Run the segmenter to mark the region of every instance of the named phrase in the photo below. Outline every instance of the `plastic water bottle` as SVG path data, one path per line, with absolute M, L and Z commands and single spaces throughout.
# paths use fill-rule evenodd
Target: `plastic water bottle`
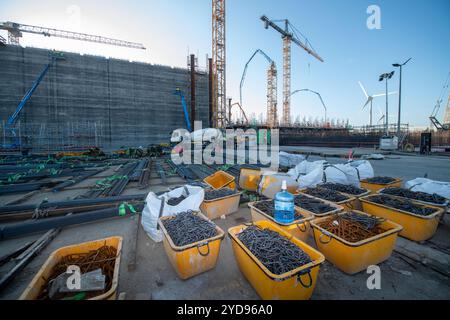
M 274 217 L 277 222 L 284 223 L 292 223 L 294 220 L 294 196 L 287 191 L 287 185 L 285 180 L 283 180 L 282 185 L 282 190 L 276 194 L 274 203 L 275 211 Z

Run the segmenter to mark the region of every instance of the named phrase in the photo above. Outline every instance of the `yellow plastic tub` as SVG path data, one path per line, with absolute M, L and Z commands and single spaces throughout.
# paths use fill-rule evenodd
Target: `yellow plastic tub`
M 404 228 L 400 233 L 400 235 L 414 241 L 424 241 L 431 238 L 435 234 L 440 218 L 444 211 L 442 208 L 428 206 L 412 201 L 415 204 L 436 209 L 436 212 L 427 216 L 423 216 L 390 207 L 370 201 L 370 198 L 375 195 L 370 195 L 359 199 L 361 200 L 364 212 L 384 218 L 399 224 Z
M 358 209 L 356 200 L 357 201 L 356 197 L 336 191 L 338 193 L 344 196 L 345 196 L 349 198 L 346 200 L 341 201 L 337 202 L 331 202 L 340 205 L 347 211 L 357 210 Z M 306 188 L 298 190 L 299 195 L 300 194 L 307 195 L 310 195 L 304 191 L 306 191 Z M 328 200 L 321 198 L 318 199 L 329 201 Z
M 344 210 L 344 207 L 342 206 L 329 201 L 312 196 L 304 194 L 300 194 L 300 196 L 319 200 L 327 204 L 333 208 L 334 209 L 324 213 L 315 213 L 301 207 L 299 207 L 295 205 L 295 208 L 298 208 L 301 213 L 304 214 L 309 214 L 314 216 L 315 217 L 321 217 L 329 215 L 338 213 Z M 293 195 L 296 196 L 298 195 Z
M 389 197 L 395 197 L 401 199 L 413 201 L 418 203 L 434 207 L 436 207 L 444 209 L 444 212 L 447 208 L 447 203 L 450 203 L 450 201 L 447 199 L 446 203 L 442 204 L 429 202 L 413 199 L 389 194 L 384 194 L 383 191 L 383 190 L 387 188 L 382 188 L 384 189 L 380 189 L 377 193 L 379 194 L 391 196 Z
M 313 230 L 315 243 L 319 251 L 323 253 L 328 261 L 347 274 L 354 274 L 367 269 L 368 266 L 378 264 L 388 259 L 391 255 L 394 248 L 398 233 L 402 230 L 402 226 L 387 220 L 379 226 L 386 231 L 376 236 L 355 243 L 349 242 L 338 236 L 320 227 L 318 223 L 331 218 L 329 217 L 318 218 L 311 222 Z M 367 215 L 366 213 L 354 210 L 354 212 Z M 338 216 L 346 213 L 339 213 Z
M 280 184 L 283 179 L 279 177 L 279 176 L 275 174 L 276 175 L 265 175 L 261 177 L 259 185 L 257 189 L 257 192 L 262 195 L 265 195 L 266 190 L 270 190 L 272 189 L 274 184 L 279 186 L 279 189 L 275 191 L 270 191 L 274 194 L 279 191 L 281 190 L 281 184 Z M 297 190 L 297 185 L 291 185 L 288 183 L 287 187 L 287 191 L 293 194 L 295 194 Z
M 373 194 L 377 193 L 380 189 L 392 187 L 401 187 L 402 185 L 402 179 L 398 178 L 395 178 L 395 181 L 392 182 L 387 184 L 379 184 L 367 182 L 366 179 L 360 181 L 361 188 L 364 188 L 370 190 L 372 194 Z
M 51 276 L 52 270 L 61 259 L 66 256 L 72 254 L 86 253 L 92 250 L 96 250 L 105 245 L 114 247 L 117 251 L 117 256 L 115 260 L 114 270 L 114 274 L 111 287 L 106 293 L 92 298 L 89 300 L 115 300 L 117 295 L 117 290 L 122 244 L 122 237 L 116 236 L 103 239 L 67 246 L 61 248 L 54 251 L 49 257 L 19 298 L 21 300 L 33 300 L 37 299 L 45 284 L 47 279 Z
M 217 190 L 226 187 L 232 189 L 236 189 L 235 177 L 225 172 L 225 171 L 220 170 L 205 178 L 204 181 L 206 183 L 213 188 Z
M 255 192 L 257 191 L 259 182 L 262 174 L 260 169 L 242 168 L 241 167 L 239 178 L 239 185 L 241 189 Z
M 223 215 L 228 215 L 238 211 L 239 207 L 241 192 L 235 194 L 224 197 L 218 198 L 211 200 L 204 200 L 201 205 L 200 208 L 203 214 L 204 214 L 211 220 L 217 219 Z
M 298 239 L 302 241 L 306 241 L 310 232 L 310 221 L 315 218 L 311 213 L 307 212 L 300 212 L 299 208 L 294 208 L 297 212 L 301 213 L 304 218 L 296 220 L 289 224 L 286 224 L 278 222 L 271 216 L 255 207 L 254 206 L 255 202 L 253 202 L 248 204 L 251 210 L 252 222 L 269 221 L 275 224 L 281 229 L 287 232 Z
M 300 248 L 311 257 L 312 262 L 295 269 L 291 271 L 280 275 L 276 275 L 269 271 L 251 252 L 238 238 L 237 234 L 243 231 L 248 226 L 242 225 L 230 228 L 228 232 L 232 240 L 232 248 L 240 270 L 262 299 L 267 300 L 305 300 L 310 298 L 315 288 L 320 267 L 325 259 L 322 254 L 305 243 L 297 239 L 270 221 L 259 221 L 254 224 L 262 228 L 266 228 L 275 231 L 281 235 L 287 237 L 293 243 Z
M 220 250 L 221 242 L 225 235 L 222 229 L 216 225 L 217 235 L 214 237 L 180 247 L 175 245 L 162 222 L 173 218 L 173 215 L 159 218 L 158 223 L 164 235 L 163 240 L 163 245 L 169 260 L 180 278 L 184 280 L 212 269 L 215 267 Z M 208 220 L 204 215 L 199 212 L 195 213 L 203 219 Z

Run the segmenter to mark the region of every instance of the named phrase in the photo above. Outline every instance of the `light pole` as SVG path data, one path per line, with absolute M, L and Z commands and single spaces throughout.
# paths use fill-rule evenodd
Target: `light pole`
M 389 134 L 389 130 L 388 115 L 388 80 L 391 79 L 395 72 L 396 71 L 391 71 L 393 72 L 381 74 L 379 77 L 379 81 L 381 82 L 381 81 L 385 80 L 386 88 L 386 107 L 385 120 L 385 124 L 386 136 L 390 135 Z
M 407 60 L 402 64 L 397 64 L 399 63 L 393 64 L 393 67 L 398 67 L 400 68 L 399 93 L 399 99 L 398 114 L 397 133 L 398 138 L 400 135 L 401 116 L 401 109 L 402 85 L 402 67 L 408 63 L 411 59 L 410 57 L 408 60 Z

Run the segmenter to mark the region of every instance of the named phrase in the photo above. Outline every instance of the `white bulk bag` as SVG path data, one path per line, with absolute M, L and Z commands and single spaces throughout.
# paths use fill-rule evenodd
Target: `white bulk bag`
M 413 191 L 418 191 L 427 193 L 431 194 L 435 193 L 450 200 L 450 182 L 437 181 L 425 178 L 416 178 L 405 183 L 405 188 L 409 189 Z
M 177 188 L 159 196 L 152 192 L 150 192 L 147 196 L 142 214 L 141 224 L 150 238 L 156 242 L 162 241 L 162 233 L 157 224 L 159 217 L 164 216 L 169 216 L 190 210 L 195 211 L 199 211 L 200 206 L 204 198 L 204 192 L 203 188 L 195 186 L 186 185 L 186 186 Z M 167 204 L 167 201 L 172 198 L 177 198 L 183 195 L 187 197 L 177 205 L 173 206 Z

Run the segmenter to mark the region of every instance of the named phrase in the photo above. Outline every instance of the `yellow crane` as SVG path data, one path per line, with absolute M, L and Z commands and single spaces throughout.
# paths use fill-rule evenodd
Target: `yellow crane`
M 226 127 L 227 119 L 226 84 L 226 60 L 225 13 L 225 0 L 212 0 L 212 89 L 212 111 L 212 126 L 216 128 L 222 128 Z
M 49 37 L 56 37 L 68 39 L 84 41 L 131 48 L 138 49 L 145 49 L 144 44 L 121 40 L 95 35 L 75 32 L 50 28 L 17 23 L 18 22 L 5 21 L 7 22 L 0 22 L 0 29 L 8 31 L 8 43 L 14 45 L 19 45 L 19 40 L 22 36 L 23 33 L 28 33 L 37 34 Z
M 293 42 L 317 59 L 322 62 L 324 61 L 314 50 L 308 40 L 302 41 L 301 42 L 299 34 L 301 34 L 287 19 L 281 20 L 270 20 L 267 16 L 263 15 L 261 19 L 265 24 L 266 30 L 270 26 L 281 34 L 283 41 L 283 109 L 281 123 L 285 126 L 289 126 L 291 123 L 290 104 L 291 90 L 291 42 Z M 284 29 L 274 22 L 283 21 L 284 23 Z

